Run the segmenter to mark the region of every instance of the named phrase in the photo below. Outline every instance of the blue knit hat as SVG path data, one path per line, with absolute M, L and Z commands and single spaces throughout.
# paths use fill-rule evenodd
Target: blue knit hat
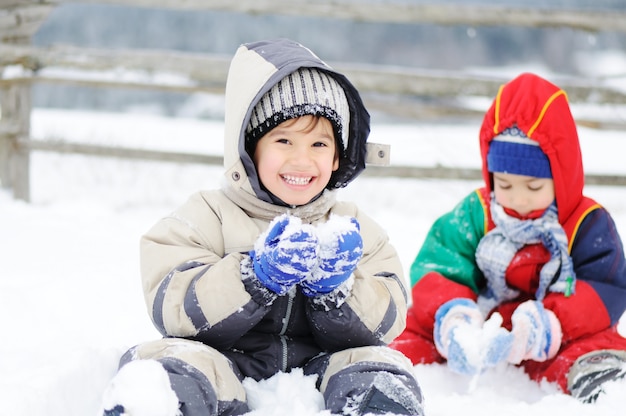
M 552 174 L 548 157 L 544 153 L 537 142 L 530 139 L 516 125 L 505 130 L 491 140 L 487 156 L 487 166 L 489 172 L 496 172 L 521 175 L 542 178 L 552 178 Z

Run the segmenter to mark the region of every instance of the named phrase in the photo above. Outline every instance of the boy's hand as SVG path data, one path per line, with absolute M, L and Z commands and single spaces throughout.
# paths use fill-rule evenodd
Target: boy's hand
M 309 224 L 303 224 L 299 218 L 286 215 L 282 215 L 273 220 L 269 226 L 268 231 L 260 236 L 255 245 L 255 249 L 250 252 L 255 273 L 260 282 L 269 289 L 280 295 L 284 294 L 297 284 L 311 275 L 311 271 L 318 262 L 318 242 L 314 227 Z
M 457 298 L 449 301 L 440 306 L 435 315 L 435 323 L 433 336 L 437 350 L 448 362 L 448 367 L 454 372 L 471 375 L 479 371 L 475 358 L 477 354 L 471 342 L 471 338 L 481 331 L 484 320 L 475 302 L 465 298 Z
M 509 363 L 518 364 L 524 360 L 545 361 L 554 357 L 560 348 L 562 337 L 562 332 L 560 322 L 553 312 L 544 308 L 542 303 L 537 301 L 529 300 L 519 305 L 514 312 L 511 318 L 512 326 L 512 333 L 515 338 L 515 342 L 508 359 Z
M 331 292 L 349 278 L 356 267 L 363 254 L 363 244 L 361 236 L 359 223 L 355 218 L 347 217 L 332 216 L 327 222 L 318 226 L 316 231 L 319 241 L 318 265 L 306 279 L 300 283 L 303 293 L 308 297 Z
M 465 298 L 456 298 L 442 305 L 438 310 L 435 317 L 434 339 L 436 347 L 440 354 L 447 359 L 448 367 L 453 371 L 460 374 L 471 375 L 479 374 L 488 368 L 493 367 L 506 360 L 509 354 L 513 340 L 512 333 L 501 327 L 502 317 L 495 312 L 490 319 L 485 322 L 475 302 Z

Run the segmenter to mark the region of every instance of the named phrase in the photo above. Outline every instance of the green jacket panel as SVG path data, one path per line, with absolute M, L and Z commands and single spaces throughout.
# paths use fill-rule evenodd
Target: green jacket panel
M 453 210 L 443 215 L 435 221 L 428 233 L 423 244 L 410 269 L 411 286 L 414 286 L 427 272 L 437 272 L 451 280 L 467 286 L 478 292 L 484 282 L 484 278 L 475 261 L 475 254 L 477 246 L 480 240 L 486 233 L 486 215 L 484 202 L 477 191 L 474 191 L 457 204 Z

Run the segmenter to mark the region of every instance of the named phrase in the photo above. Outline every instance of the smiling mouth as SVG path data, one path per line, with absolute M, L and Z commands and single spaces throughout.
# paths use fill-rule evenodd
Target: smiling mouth
M 310 183 L 312 179 L 312 177 L 299 177 L 287 175 L 283 175 L 282 177 L 284 181 L 291 185 L 306 185 Z

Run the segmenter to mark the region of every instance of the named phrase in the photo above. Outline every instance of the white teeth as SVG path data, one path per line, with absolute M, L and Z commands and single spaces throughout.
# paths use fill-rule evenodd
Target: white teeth
M 309 183 L 312 179 L 311 177 L 299 177 L 283 175 L 283 179 L 288 183 L 294 185 L 305 185 Z

